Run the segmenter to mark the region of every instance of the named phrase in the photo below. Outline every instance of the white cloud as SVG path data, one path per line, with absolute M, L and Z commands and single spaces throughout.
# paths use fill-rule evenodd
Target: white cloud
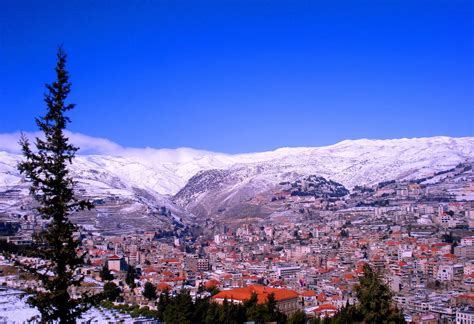
M 150 162 L 156 161 L 174 163 L 184 163 L 207 156 L 228 156 L 223 154 L 189 148 L 166 149 L 142 148 L 136 148 L 124 147 L 114 142 L 104 138 L 93 137 L 79 133 L 64 131 L 72 144 L 80 148 L 79 155 L 101 155 L 144 158 Z M 11 153 L 21 153 L 20 145 L 18 144 L 21 134 L 19 131 L 14 133 L 0 133 L 0 151 L 5 151 Z M 32 144 L 34 142 L 35 137 L 41 136 L 42 132 L 25 132 L 25 134 Z
M 80 154 L 87 154 L 114 155 L 124 150 L 124 148 L 117 144 L 109 140 L 101 138 L 97 138 L 78 133 L 74 133 L 66 131 L 66 135 L 74 145 L 80 147 Z M 21 135 L 20 131 L 13 133 L 6 133 L 0 134 L 0 151 L 6 151 L 10 153 L 21 153 L 21 148 L 18 142 L 19 142 Z M 43 136 L 41 132 L 24 132 L 23 134 L 33 143 L 35 138 Z
M 15 133 L 6 133 L 0 134 L 0 151 L 5 151 L 11 153 L 19 153 L 21 149 L 19 143 L 20 135 L 19 131 Z M 27 134 L 28 138 L 33 138 L 39 134 L 40 133 L 31 133 Z

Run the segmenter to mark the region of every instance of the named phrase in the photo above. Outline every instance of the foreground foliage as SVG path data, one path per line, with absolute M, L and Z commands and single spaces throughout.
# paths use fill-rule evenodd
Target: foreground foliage
M 167 291 L 160 293 L 157 310 L 151 310 L 147 307 L 143 307 L 124 305 L 115 305 L 108 301 L 101 303 L 104 307 L 118 310 L 124 313 L 130 313 L 132 317 L 143 316 L 158 319 L 169 324 L 175 324 L 206 323 L 213 324 L 217 323 L 230 324 L 240 324 L 246 321 L 254 321 L 258 323 L 271 322 L 286 323 L 287 317 L 276 308 L 276 303 L 273 294 L 269 296 L 267 303 L 263 304 L 257 304 L 257 296 L 253 295 L 250 299 L 242 304 L 234 304 L 224 300 L 222 305 L 212 302 L 209 297 L 202 298 L 198 298 L 194 301 L 187 290 L 183 290 L 175 296 L 171 296 Z
M 310 319 L 303 311 L 298 311 L 288 317 L 278 310 L 276 301 L 273 294 L 269 295 L 265 304 L 257 304 L 257 295 L 253 294 L 250 299 L 240 304 L 235 304 L 225 300 L 220 304 L 211 301 L 210 297 L 192 299 L 188 291 L 184 290 L 172 297 L 167 291 L 161 293 L 159 297 L 156 311 L 151 310 L 147 307 L 143 308 L 136 306 L 119 305 L 115 306 L 110 303 L 103 305 L 137 316 L 141 315 L 161 320 L 168 324 L 189 323 L 209 323 L 238 324 L 250 321 L 257 323 L 272 322 L 294 324 L 335 324 L 358 323 L 405 323 L 402 313 L 392 306 L 391 300 L 392 296 L 389 289 L 380 279 L 377 273 L 368 266 L 364 266 L 364 273 L 355 289 L 359 303 L 355 305 L 348 305 L 340 310 L 334 317 L 325 319 L 315 318 Z
M 109 302 L 103 306 L 117 309 L 123 312 L 129 313 L 133 316 L 144 316 L 161 320 L 169 324 L 209 323 L 238 324 L 246 322 L 264 323 L 269 322 L 296 324 L 335 324 L 358 323 L 391 323 L 396 324 L 405 322 L 402 313 L 392 306 L 391 302 L 392 296 L 390 290 L 380 279 L 378 275 L 367 265 L 355 290 L 359 303 L 355 305 L 348 305 L 340 310 L 334 317 L 325 319 L 315 318 L 309 319 L 303 311 L 298 311 L 289 316 L 287 316 L 278 310 L 276 301 L 273 294 L 269 295 L 266 304 L 257 304 L 257 295 L 253 294 L 250 299 L 240 304 L 235 304 L 226 300 L 221 304 L 215 303 L 208 297 L 192 299 L 188 291 L 182 290 L 175 296 L 170 296 L 169 292 L 165 291 L 160 294 L 156 311 L 151 310 L 147 307 L 138 308 L 138 306 L 115 305 Z
M 400 323 L 405 323 L 403 315 L 397 308 L 392 305 L 392 295 L 388 286 L 384 284 L 377 273 L 369 266 L 365 264 L 363 276 L 359 280 L 359 284 L 355 287 L 355 291 L 358 301 L 356 305 L 348 305 L 340 310 L 333 318 L 322 320 L 318 319 L 310 321 L 312 324 L 325 323 L 335 324 L 352 323 L 375 323 L 373 324 L 391 323 L 395 324 Z
M 76 199 L 74 192 L 75 183 L 69 174 L 68 166 L 72 163 L 78 148 L 69 143 L 64 131 L 70 119 L 64 114 L 74 108 L 74 104 L 65 103 L 71 88 L 68 72 L 65 70 L 66 54 L 60 47 L 57 53 L 56 80 L 51 84 L 46 84 L 47 92 L 44 99 L 47 106 L 47 111 L 45 115 L 36 119 L 36 123 L 44 136 L 35 138 L 35 146 L 33 150 L 28 140 L 24 135 L 20 141 L 24 157 L 23 161 L 18 164 L 18 169 L 31 184 L 30 189 L 30 194 L 39 204 L 37 211 L 48 223 L 44 230 L 34 237 L 36 248 L 34 252 L 37 257 L 41 258 L 44 262 L 39 265 L 32 265 L 20 264 L 23 270 L 33 274 L 41 283 L 44 291 L 37 292 L 27 301 L 39 310 L 43 323 L 58 320 L 62 323 L 73 323 L 78 316 L 92 305 L 95 300 L 92 296 L 85 295 L 80 298 L 72 298 L 70 291 L 72 287 L 81 285 L 83 277 L 76 274 L 76 270 L 84 264 L 83 256 L 78 254 L 79 240 L 75 238 L 76 227 L 69 219 L 70 213 L 93 207 L 89 202 Z

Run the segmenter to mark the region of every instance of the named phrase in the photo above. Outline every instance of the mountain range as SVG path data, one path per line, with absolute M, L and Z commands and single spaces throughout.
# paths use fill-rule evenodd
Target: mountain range
M 118 197 L 141 203 L 167 207 L 174 214 L 183 217 L 187 214 L 202 215 L 209 215 L 223 209 L 230 209 L 243 201 L 247 201 L 285 181 L 293 181 L 311 175 L 322 177 L 350 189 L 357 185 L 372 185 L 382 181 L 410 179 L 424 177 L 450 168 L 462 162 L 474 161 L 474 137 L 455 138 L 447 137 L 380 140 L 346 140 L 330 146 L 316 147 L 281 148 L 274 151 L 232 155 L 184 148 L 173 150 L 138 149 L 123 156 L 101 155 L 78 155 L 71 168 L 81 192 L 90 197 Z M 21 188 L 21 196 L 27 194 L 27 184 L 15 168 L 22 155 L 0 151 L 0 192 Z M 0 212 L 8 210 L 9 203 L 4 199 L 0 204 Z

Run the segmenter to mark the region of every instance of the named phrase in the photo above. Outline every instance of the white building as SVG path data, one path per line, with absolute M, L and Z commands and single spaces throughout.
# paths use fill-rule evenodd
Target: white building
M 126 264 L 124 258 L 116 255 L 111 255 L 113 256 L 108 257 L 107 264 L 107 266 L 110 271 L 114 271 L 118 272 L 126 270 Z
M 301 267 L 299 266 L 279 266 L 275 268 L 275 269 L 277 276 L 281 277 L 282 278 L 294 277 L 295 276 L 301 271 Z
M 474 310 L 471 308 L 464 308 L 466 309 L 461 309 L 457 310 L 456 315 L 456 324 L 474 324 Z
M 472 236 L 470 237 L 465 237 L 461 239 L 461 245 L 464 246 L 470 246 L 474 245 L 474 237 Z
M 439 265 L 437 273 L 436 279 L 442 281 L 451 281 L 455 279 L 459 279 L 462 277 L 463 273 L 463 265 L 459 264 L 452 265 L 448 264 L 449 265 Z

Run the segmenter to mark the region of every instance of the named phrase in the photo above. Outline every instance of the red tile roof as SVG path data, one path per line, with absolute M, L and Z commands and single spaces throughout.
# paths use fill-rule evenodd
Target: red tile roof
M 220 282 L 219 281 L 215 279 L 212 279 L 204 283 L 205 288 L 211 289 L 210 288 L 218 287 L 220 284 Z
M 311 290 L 306 290 L 308 291 L 304 291 L 301 295 L 301 296 L 306 297 L 314 297 L 316 296 L 316 292 Z
M 246 287 L 229 290 L 222 291 L 212 297 L 214 299 L 222 299 L 237 300 L 241 301 L 248 300 L 251 298 L 252 293 L 256 293 L 258 298 L 258 303 L 262 304 L 266 303 L 269 294 L 273 293 L 277 301 L 290 299 L 297 298 L 298 294 L 293 290 L 285 289 L 274 288 L 258 285 L 251 285 Z
M 337 311 L 337 308 L 334 306 L 330 304 L 323 304 L 319 306 L 315 309 L 315 312 L 328 311 Z
M 166 283 L 162 282 L 160 282 L 157 286 L 157 290 L 160 291 L 171 290 L 171 286 Z

